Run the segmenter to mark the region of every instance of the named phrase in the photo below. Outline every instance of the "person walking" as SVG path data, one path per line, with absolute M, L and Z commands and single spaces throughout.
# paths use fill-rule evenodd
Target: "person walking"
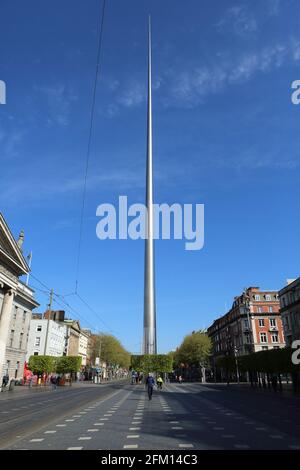
M 152 375 L 152 374 L 149 373 L 147 378 L 146 381 L 147 390 L 149 399 L 150 401 L 152 398 L 153 390 L 154 384 L 155 386 L 155 381 Z
M 9 376 L 7 373 L 3 376 L 2 380 L 2 384 L 1 391 L 3 391 L 5 389 L 9 382 Z

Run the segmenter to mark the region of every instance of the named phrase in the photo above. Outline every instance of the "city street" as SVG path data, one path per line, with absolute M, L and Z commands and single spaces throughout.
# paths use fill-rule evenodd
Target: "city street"
M 22 394 L 5 393 L 1 395 L 0 406 L 0 449 L 63 449 L 76 450 L 93 449 L 110 450 L 119 449 L 176 450 L 232 449 L 236 450 L 267 449 L 300 449 L 300 398 L 288 394 L 283 396 L 270 391 L 251 390 L 243 385 L 240 389 L 236 385 L 188 384 L 167 384 L 162 392 L 154 391 L 153 400 L 149 401 L 143 385 L 130 385 L 126 382 L 97 385 L 87 384 L 38 393 Z

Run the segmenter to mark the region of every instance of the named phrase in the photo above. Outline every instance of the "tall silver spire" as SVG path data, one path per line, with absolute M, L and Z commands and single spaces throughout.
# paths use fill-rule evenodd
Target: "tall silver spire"
M 152 97 L 151 74 L 151 20 L 149 15 L 148 46 L 148 111 L 147 134 L 147 159 L 146 182 L 146 195 L 147 217 L 147 228 L 145 244 L 145 261 L 144 284 L 144 326 L 143 349 L 143 354 L 157 354 L 156 329 L 156 312 L 155 289 L 154 256 L 154 243 L 153 239 L 154 231 L 153 206 L 153 168 L 152 145 Z

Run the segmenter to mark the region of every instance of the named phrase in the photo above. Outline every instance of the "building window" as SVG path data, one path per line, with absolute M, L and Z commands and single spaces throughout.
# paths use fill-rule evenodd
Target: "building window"
M 42 325 L 38 325 L 36 329 L 37 332 L 41 332 L 42 330 Z
M 264 319 L 259 319 L 259 325 L 260 327 L 264 327 L 265 323 L 264 324 Z
M 262 350 L 268 350 L 268 346 L 262 346 Z
M 260 301 L 260 295 L 255 295 L 255 301 Z
M 267 337 L 266 333 L 262 332 L 264 333 L 260 333 L 260 342 L 263 343 L 267 343 Z
M 266 301 L 271 301 L 271 295 L 267 294 L 266 297 Z
M 16 364 L 15 374 L 15 378 L 17 378 L 19 369 L 20 363 L 18 360 Z
M 262 307 L 257 307 L 257 311 L 258 313 L 262 313 L 263 310 Z
M 23 337 L 23 333 L 20 333 L 19 344 L 19 349 L 22 349 Z
M 276 319 L 274 318 L 270 318 L 270 326 L 272 327 L 276 327 Z
M 15 307 L 13 315 L 13 319 L 16 319 L 17 317 L 17 307 Z
M 38 347 L 40 346 L 40 337 L 36 337 L 35 340 L 35 346 Z
M 272 343 L 278 343 L 278 335 L 277 333 L 274 333 L 271 335 Z
M 269 306 L 269 312 L 272 313 L 273 311 L 273 307 L 271 306 Z
M 11 330 L 10 335 L 9 342 L 9 346 L 11 347 L 13 346 L 14 336 L 14 330 Z
M 39 355 L 39 354 L 36 350 L 34 353 L 35 356 Z
M 25 322 L 27 313 L 24 309 L 23 314 L 23 322 Z
M 249 328 L 249 324 L 248 319 L 244 319 L 244 328 L 248 329 Z

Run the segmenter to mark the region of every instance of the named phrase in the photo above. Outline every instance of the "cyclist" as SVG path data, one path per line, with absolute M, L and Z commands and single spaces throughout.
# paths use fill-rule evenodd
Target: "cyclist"
M 158 376 L 157 381 L 157 386 L 158 390 L 162 390 L 163 380 L 161 376 Z

